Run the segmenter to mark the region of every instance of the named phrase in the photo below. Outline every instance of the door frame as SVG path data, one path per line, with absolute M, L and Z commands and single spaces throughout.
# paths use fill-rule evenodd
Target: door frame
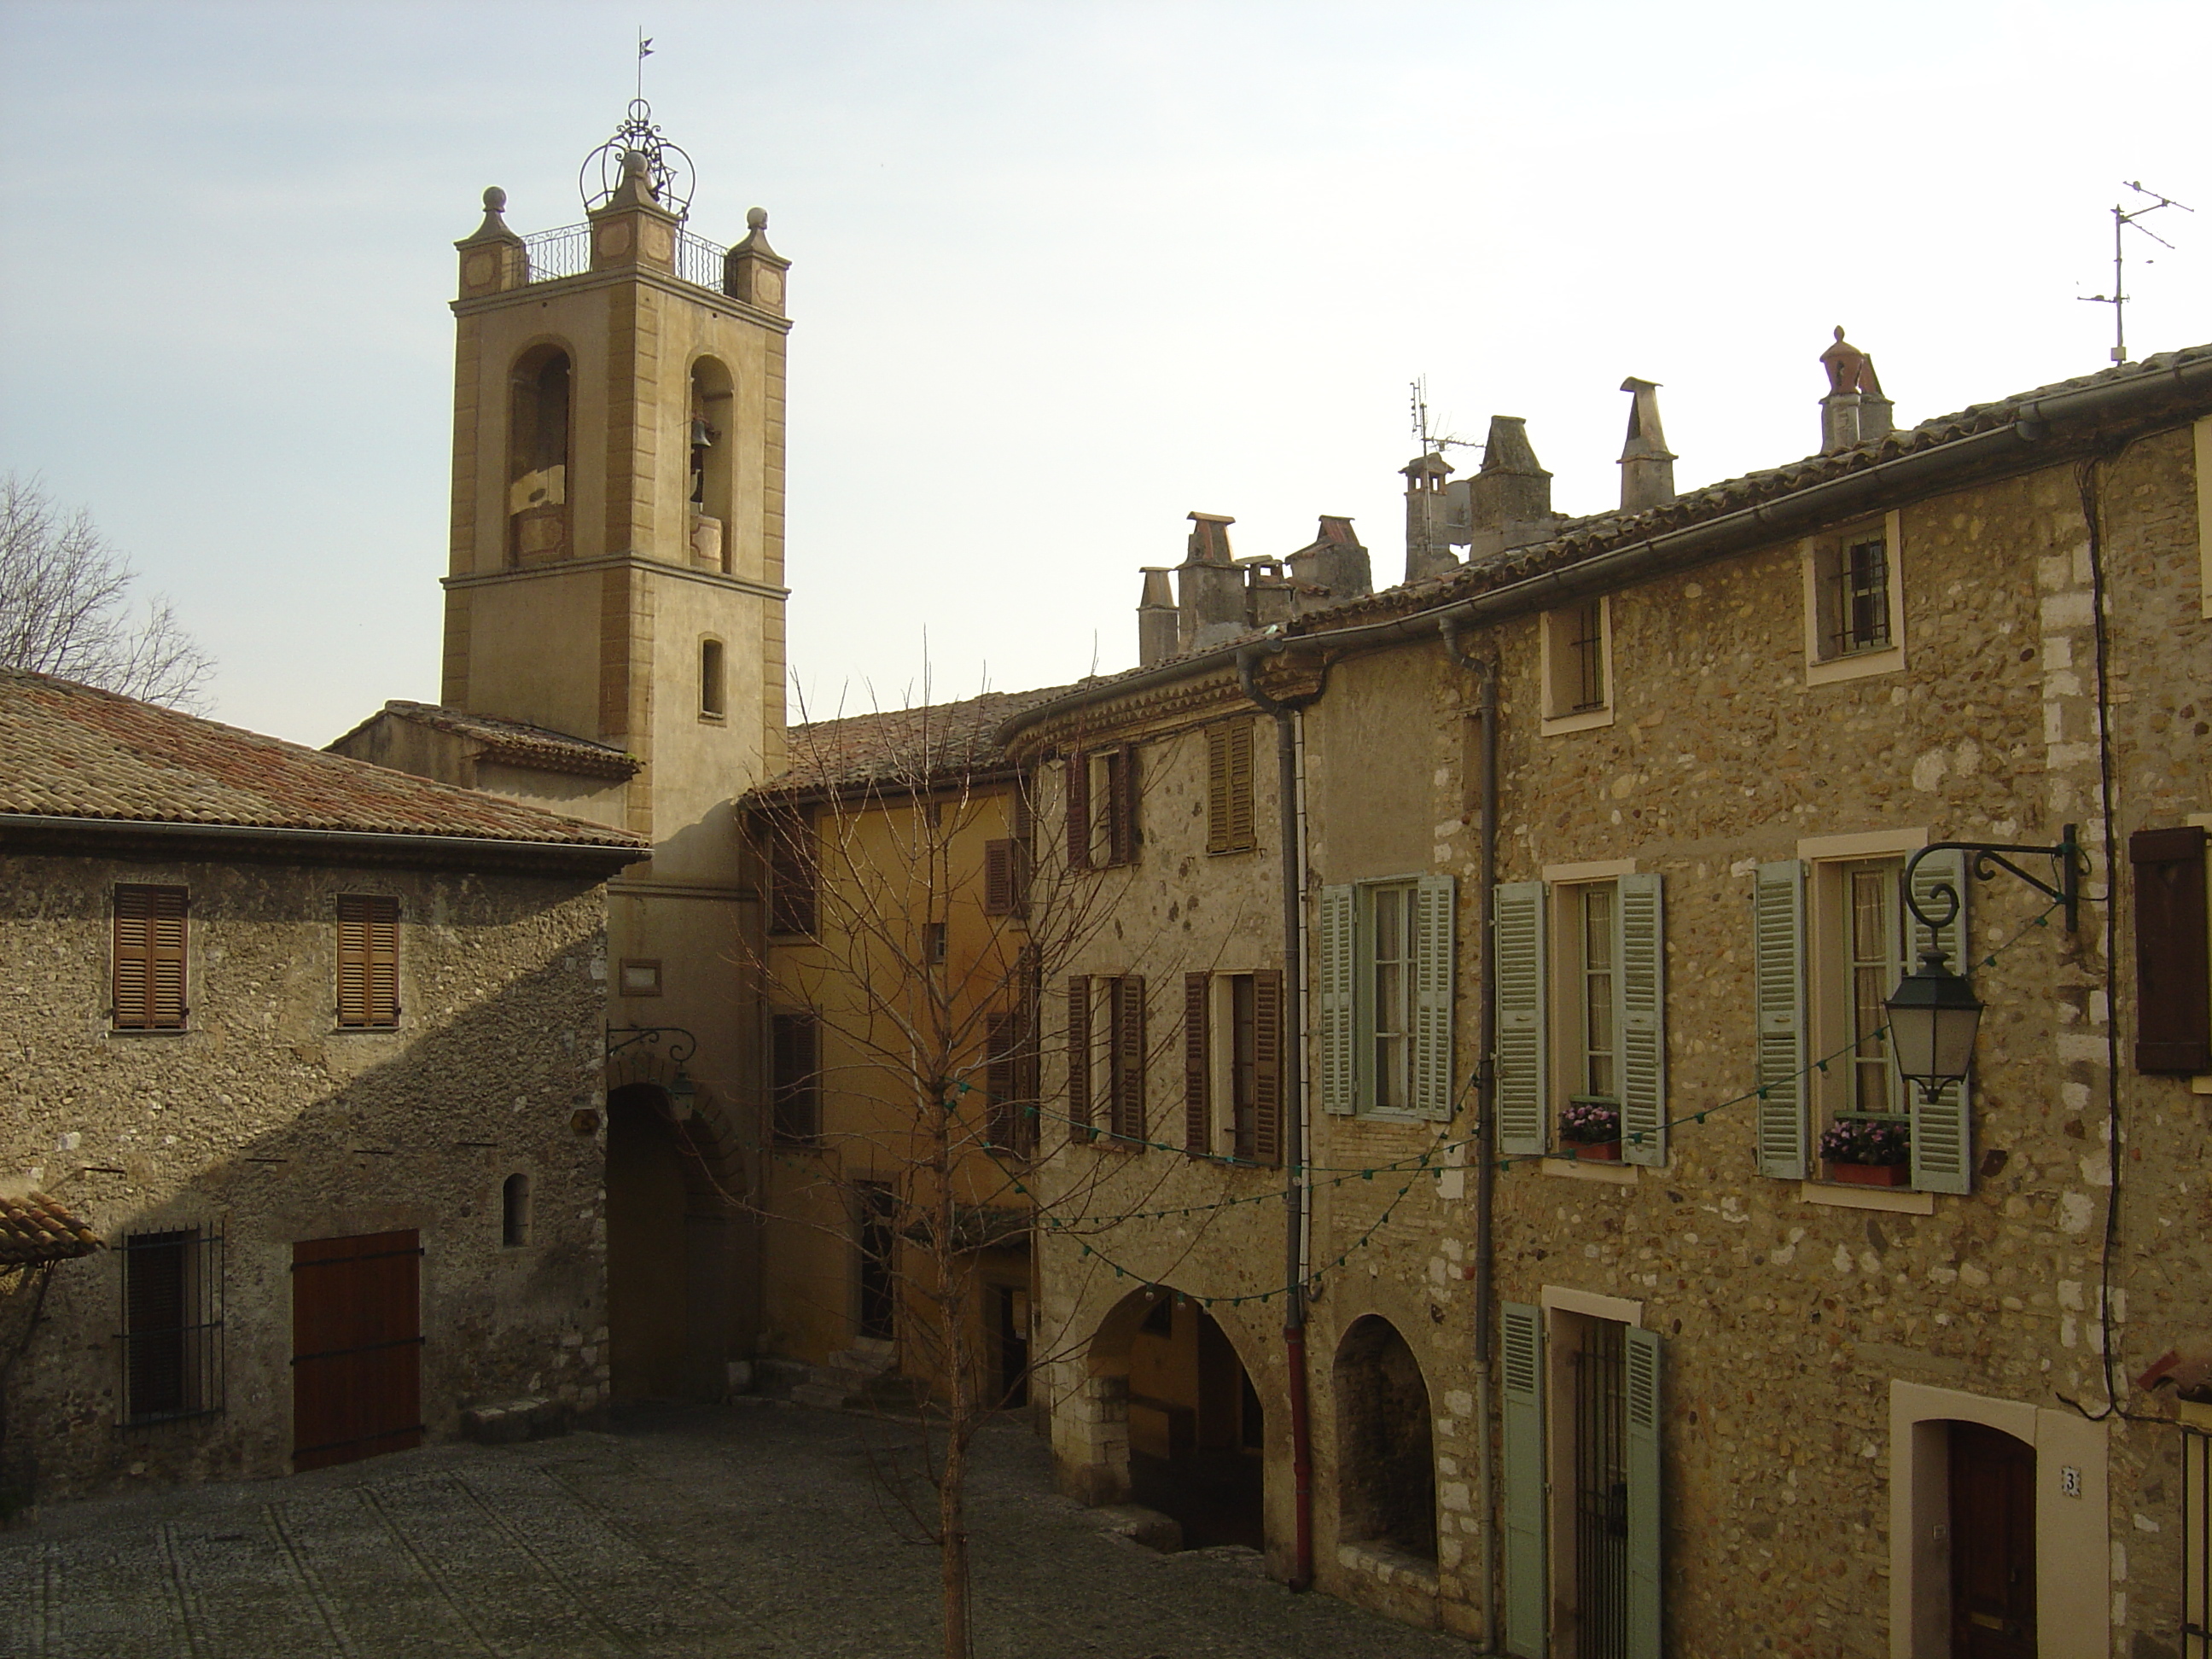
M 2108 1659 L 2111 1643 L 2106 1425 L 2074 1413 L 1893 1379 L 1890 1385 L 1890 1652 L 1893 1659 L 1948 1659 L 1950 1650 L 1948 1422 L 1973 1422 L 2009 1435 L 2034 1449 L 2038 1650 L 2041 1659 Z M 2067 1491 L 2065 1470 L 2075 1471 L 2078 1492 Z

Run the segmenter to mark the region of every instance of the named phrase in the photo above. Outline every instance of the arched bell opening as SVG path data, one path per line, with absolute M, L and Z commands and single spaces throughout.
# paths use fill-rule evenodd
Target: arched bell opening
M 511 566 L 528 566 L 571 557 L 569 495 L 572 372 L 570 356 L 557 345 L 540 344 L 519 356 L 510 374 L 507 482 L 507 560 Z
M 1169 1286 L 1154 1286 L 1131 1293 L 1103 1321 L 1091 1345 L 1092 1399 L 1116 1407 L 1127 1423 L 1124 1435 L 1100 1437 L 1104 1490 L 1172 1516 L 1181 1524 L 1186 1548 L 1237 1543 L 1257 1549 L 1264 1547 L 1265 1410 L 1232 1338 L 1195 1300 Z M 1122 1378 L 1122 1389 L 1099 1388 L 1096 1378 Z
M 690 378 L 687 492 L 690 545 L 694 565 L 726 573 L 731 569 L 730 530 L 732 521 L 734 470 L 734 388 L 728 368 L 713 357 L 702 357 L 694 362 Z
M 1339 1542 L 1378 1546 L 1431 1564 L 1436 1559 L 1437 1531 L 1431 1413 L 1428 1389 L 1413 1351 L 1394 1325 L 1372 1314 L 1355 1321 L 1340 1341 L 1334 1364 L 1333 1391 L 1336 1407 Z

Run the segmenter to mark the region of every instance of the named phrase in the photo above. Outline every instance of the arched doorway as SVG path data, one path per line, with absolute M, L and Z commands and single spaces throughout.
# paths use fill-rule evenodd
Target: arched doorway
M 1950 1554 L 1952 1659 L 2033 1659 L 2037 1650 L 2036 1608 L 2035 1449 L 2008 1433 L 1980 1424 L 1954 1420 L 1948 1423 L 1948 1534 Z
M 1401 1334 L 1385 1319 L 1370 1314 L 1356 1320 L 1340 1343 L 1333 1373 L 1337 1430 L 1339 1541 L 1378 1545 L 1432 1563 L 1437 1549 L 1435 1470 L 1429 1395 L 1417 1360 Z
M 1092 1374 L 1127 1378 L 1126 1492 L 1130 1500 L 1170 1516 L 1182 1525 L 1186 1548 L 1237 1543 L 1257 1549 L 1264 1547 L 1265 1417 L 1263 1405 L 1232 1340 L 1222 1326 L 1193 1299 L 1168 1286 L 1135 1291 L 1102 1322 L 1091 1356 Z
M 687 1358 L 690 1347 L 688 1288 L 690 1274 L 687 1218 L 690 1202 L 684 1149 L 678 1139 L 668 1095 L 655 1084 L 633 1084 L 611 1091 L 608 1097 L 606 1185 L 611 1392 L 617 1401 L 691 1394 Z

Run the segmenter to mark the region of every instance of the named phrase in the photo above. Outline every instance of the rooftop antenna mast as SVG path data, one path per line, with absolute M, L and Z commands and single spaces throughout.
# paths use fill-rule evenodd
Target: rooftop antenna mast
M 2176 207 L 2185 212 L 2194 212 L 2192 208 L 2145 188 L 2139 181 L 2123 181 L 2125 187 L 2151 199 L 2148 204 L 2129 210 L 2124 204 L 2116 204 L 2111 210 L 2113 217 L 2114 281 L 2112 294 L 2075 297 L 2084 302 L 2105 303 L 2112 306 L 2117 340 L 2111 351 L 2111 360 L 2116 366 L 2128 362 L 2124 334 L 2124 308 L 2130 297 L 2125 294 L 2124 277 L 2124 233 L 2130 226 L 2171 252 L 2174 246 L 2138 222 L 2142 217 L 2164 207 Z
M 1480 444 L 1432 431 L 1425 397 L 1425 377 L 1420 377 L 1410 383 L 1413 432 L 1423 457 L 1432 453 L 1440 454 L 1448 447 L 1481 448 Z

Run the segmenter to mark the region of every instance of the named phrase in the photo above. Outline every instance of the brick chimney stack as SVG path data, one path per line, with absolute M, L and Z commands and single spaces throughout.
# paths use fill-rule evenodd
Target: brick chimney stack
M 1448 524 L 1447 478 L 1453 469 L 1438 451 L 1415 459 L 1401 471 L 1406 478 L 1406 581 L 1409 582 L 1448 573 L 1459 568 L 1459 562 L 1451 552 Z
M 1829 376 L 1830 392 L 1822 399 L 1821 453 L 1835 453 L 1875 441 L 1893 430 L 1893 403 L 1883 395 L 1871 357 L 1846 341 L 1842 325 L 1834 328 L 1834 342 L 1820 358 Z
M 1632 394 L 1633 400 L 1623 451 L 1619 464 L 1622 467 L 1620 510 L 1626 514 L 1638 513 L 1676 500 L 1673 466 L 1676 457 L 1667 449 L 1656 399 L 1657 384 L 1632 377 L 1623 381 L 1620 390 Z
M 1545 540 L 1555 534 L 1559 520 L 1551 507 L 1551 474 L 1541 467 L 1534 453 L 1522 417 L 1494 416 L 1491 422 L 1480 471 L 1468 481 L 1468 562 Z

